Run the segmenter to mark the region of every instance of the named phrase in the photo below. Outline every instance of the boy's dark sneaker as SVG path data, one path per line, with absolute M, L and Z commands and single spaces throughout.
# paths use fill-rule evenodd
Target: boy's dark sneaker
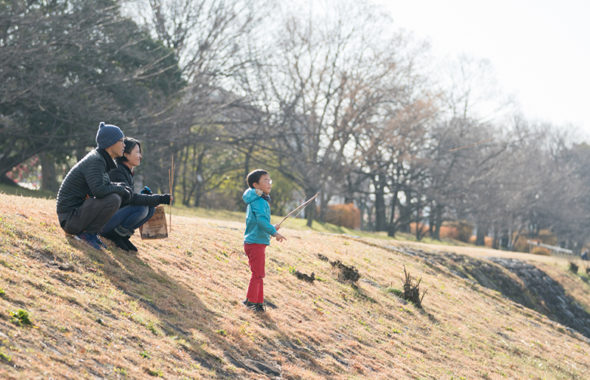
M 124 238 L 123 237 L 124 242 L 127 246 L 129 251 L 139 252 L 136 246 L 132 243 L 128 237 Z
M 266 312 L 264 304 L 260 303 L 256 303 L 254 309 L 252 309 L 256 312 Z
M 256 312 L 265 312 L 265 308 L 264 304 L 260 303 L 255 303 L 251 302 L 247 299 L 242 302 L 247 308 L 248 308 Z
M 75 236 L 77 237 L 77 238 L 85 242 L 85 243 L 98 250 L 101 250 L 104 245 L 104 243 L 95 235 L 97 234 L 86 233 L 88 232 L 83 232 Z

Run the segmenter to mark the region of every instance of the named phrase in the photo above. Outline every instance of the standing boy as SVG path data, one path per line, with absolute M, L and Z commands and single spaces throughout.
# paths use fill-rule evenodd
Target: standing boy
M 133 195 L 132 189 L 125 185 L 112 183 L 107 172 L 117 167 L 114 159 L 123 155 L 124 143 L 123 144 L 124 135 L 119 127 L 101 122 L 96 137 L 97 148 L 89 153 L 68 172 L 61 185 L 57 195 L 57 214 L 60 225 L 66 233 L 74 235 L 94 248 L 99 250 L 106 245 L 98 238 L 97 234 L 118 209 L 121 204 L 129 201 Z
M 247 204 L 246 219 L 246 228 L 244 236 L 244 249 L 249 261 L 250 268 L 252 273 L 247 293 L 247 298 L 243 303 L 250 309 L 260 312 L 264 312 L 263 279 L 265 275 L 265 252 L 266 246 L 270 245 L 270 237 L 273 236 L 280 242 L 287 239 L 277 232 L 279 227 L 273 226 L 270 222 L 270 195 L 272 181 L 267 171 L 261 169 L 257 169 L 248 174 L 247 181 L 249 188 L 243 193 L 243 200 Z

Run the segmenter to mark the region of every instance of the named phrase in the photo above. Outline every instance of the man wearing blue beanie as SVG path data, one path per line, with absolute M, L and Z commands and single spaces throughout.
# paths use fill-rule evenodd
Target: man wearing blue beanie
M 74 235 L 96 249 L 106 248 L 103 242 L 96 235 L 119 208 L 121 204 L 129 202 L 133 194 L 133 190 L 124 184 L 112 183 L 107 173 L 116 167 L 115 159 L 123 155 L 124 143 L 124 135 L 119 127 L 101 122 L 98 129 L 96 137 L 97 148 L 91 151 L 68 172 L 63 181 L 57 195 L 57 212 L 59 223 L 66 233 Z

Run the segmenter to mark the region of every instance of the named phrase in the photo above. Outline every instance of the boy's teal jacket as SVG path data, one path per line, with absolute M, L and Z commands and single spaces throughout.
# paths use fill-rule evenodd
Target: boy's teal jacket
M 270 245 L 270 235 L 274 236 L 277 232 L 275 228 L 270 222 L 270 206 L 268 202 L 260 196 L 256 194 L 256 189 L 250 188 L 244 192 L 243 197 L 244 202 L 247 204 L 246 219 L 246 228 L 244 236 L 245 237 L 244 242 L 250 244 L 261 244 Z

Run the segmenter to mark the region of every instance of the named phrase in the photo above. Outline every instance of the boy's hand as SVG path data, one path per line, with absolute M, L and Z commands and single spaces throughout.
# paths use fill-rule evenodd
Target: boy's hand
M 280 226 L 279 224 L 275 224 L 274 226 L 277 232 L 278 230 L 279 232 Z
M 274 236 L 278 242 L 281 242 L 287 239 L 282 235 L 278 233 L 275 235 Z

